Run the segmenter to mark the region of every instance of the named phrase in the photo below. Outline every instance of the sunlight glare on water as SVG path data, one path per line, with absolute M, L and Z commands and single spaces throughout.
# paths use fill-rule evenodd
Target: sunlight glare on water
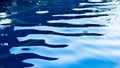
M 103 2 L 103 0 L 87 0 L 90 2 Z
M 109 16 L 105 17 L 108 23 L 102 22 L 102 19 L 101 21 L 97 21 L 101 18 L 99 17 L 93 18 L 93 20 L 92 22 L 92 18 L 83 18 L 87 20 L 86 21 L 82 21 L 82 19 L 78 19 L 77 22 L 80 22 L 77 24 L 83 23 L 89 22 L 102 24 L 106 24 L 108 25 L 104 27 L 88 28 L 79 28 L 79 31 L 78 28 L 65 28 L 69 30 L 75 29 L 72 31 L 76 30 L 77 33 L 82 32 L 81 30 L 85 29 L 86 31 L 91 32 L 96 32 L 106 34 L 103 36 L 96 37 L 91 36 L 75 37 L 68 37 L 56 35 L 49 35 L 35 34 L 37 35 L 31 34 L 24 37 L 18 37 L 19 42 L 20 41 L 24 41 L 30 39 L 44 39 L 46 43 L 53 44 L 68 44 L 69 46 L 65 48 L 57 49 L 46 48 L 37 46 L 38 47 L 32 46 L 34 47 L 27 47 L 31 49 L 28 51 L 24 51 L 20 49 L 25 48 L 26 48 L 26 46 L 20 47 L 14 47 L 10 49 L 10 51 L 12 54 L 29 53 L 34 53 L 40 55 L 48 56 L 53 57 L 59 57 L 59 59 L 55 61 L 49 61 L 33 58 L 34 59 L 29 59 L 23 60 L 23 62 L 28 63 L 34 64 L 34 66 L 30 68 L 47 68 L 51 67 L 60 68 L 70 68 L 74 67 L 79 68 L 79 67 L 84 68 L 119 68 L 119 64 L 120 64 L 118 57 L 119 59 L 120 55 L 119 52 L 120 52 L 119 48 L 120 50 L 119 44 L 120 46 L 119 40 L 120 42 L 120 37 L 119 32 L 120 34 L 119 27 L 119 16 L 118 14 L 119 10 L 119 5 L 113 5 L 117 7 L 116 8 L 109 11 L 105 11 L 106 13 L 110 12 Z M 62 19 L 64 20 L 48 21 L 50 23 L 52 23 L 66 21 L 66 22 L 71 23 L 75 24 L 75 19 L 66 20 Z M 46 27 L 42 29 L 45 30 L 55 30 L 53 31 L 65 30 L 61 28 L 57 28 L 57 30 L 55 28 L 47 29 Z M 26 29 L 30 29 L 33 27 L 22 27 L 24 28 L 15 27 L 15 30 Z M 74 16 L 76 15 L 72 15 L 68 14 L 69 15 L 60 14 L 62 15 L 52 15 L 55 16 Z M 40 28 L 41 26 L 37 27 L 35 27 L 36 30 L 43 30 Z M 96 1 L 94 0 L 89 0 L 92 2 L 101 2 L 101 0 Z M 62 31 L 64 32 L 60 31 L 61 32 L 64 33 L 66 32 Z M 108 21 L 107 18 L 110 18 Z M 110 8 L 110 5 L 106 5 L 109 6 Z M 88 15 L 90 14 L 85 14 Z M 98 12 L 97 14 L 99 14 Z M 34 27 L 32 28 L 34 29 Z M 72 33 L 74 32 L 70 32 Z M 93 61 L 95 62 L 92 62 Z
M 69 13 L 65 13 L 64 11 L 58 12 L 61 7 L 64 4 L 59 4 L 57 8 L 59 9 L 52 9 L 52 5 L 47 6 L 45 5 L 50 3 L 46 1 L 44 2 L 43 2 L 45 6 L 47 9 L 42 9 L 42 7 L 39 7 L 40 10 L 35 11 L 31 16 L 27 18 L 28 17 L 23 17 L 26 23 L 28 18 L 35 21 L 33 17 L 35 16 L 33 15 L 39 15 L 35 17 L 39 19 L 41 20 L 38 22 L 42 25 L 27 26 L 23 26 L 19 25 L 14 26 L 14 33 L 16 32 L 17 39 L 20 43 L 24 43 L 24 46 L 18 46 L 10 48 L 10 53 L 15 55 L 22 54 L 32 53 L 37 55 L 40 56 L 45 56 L 54 58 L 58 58 L 59 59 L 53 61 L 41 59 L 42 58 L 27 58 L 21 61 L 24 63 L 34 64 L 30 67 L 24 67 L 27 68 L 120 68 L 120 41 L 120 29 L 119 31 L 120 23 L 120 9 L 120 2 L 118 1 L 107 2 L 103 2 L 103 0 L 87 0 L 91 3 L 78 3 L 77 6 L 70 8 Z M 31 40 L 36 40 L 34 41 L 40 40 L 44 40 L 45 45 L 46 44 L 50 44 L 45 46 L 44 44 L 36 44 L 31 46 L 27 46 L 33 43 L 31 41 L 28 45 L 24 42 L 26 41 L 30 41 Z M 9 19 L 2 19 L 4 20 L 0 20 L 0 24 L 4 23 L 8 23 L 12 21 Z M 67 47 L 59 48 L 52 48 L 51 44 L 53 47 L 61 45 L 68 45 Z M 16 23 L 18 21 L 23 23 L 21 20 L 23 19 L 19 18 L 20 20 L 15 19 Z M 5 14 L 1 14 L 0 17 L 4 17 Z M 67 26 L 63 26 L 60 24 L 68 24 Z M 28 16 L 30 12 L 30 8 L 28 11 Z M 43 1 L 42 0 L 37 2 L 39 3 Z M 53 13 L 52 10 L 57 10 Z M 30 4 L 34 1 L 31 0 Z M 57 24 L 58 25 L 53 25 L 53 24 Z M 55 5 L 57 4 L 55 1 Z M 44 18 L 42 19 L 39 18 Z M 33 23 L 35 22 L 30 22 Z M 46 23 L 48 24 L 43 24 Z M 27 16 L 27 12 L 26 15 Z

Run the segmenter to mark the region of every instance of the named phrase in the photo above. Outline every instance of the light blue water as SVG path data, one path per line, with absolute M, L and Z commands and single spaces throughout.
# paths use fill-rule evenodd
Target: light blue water
M 14 31 L 18 32 L 19 33 L 17 39 L 20 42 L 22 42 L 30 40 L 45 40 L 45 43 L 50 44 L 55 46 L 60 45 L 68 45 L 67 47 L 61 48 L 51 48 L 38 45 L 38 44 L 30 46 L 25 45 L 23 46 L 19 46 L 13 47 L 9 50 L 11 54 L 16 54 L 14 55 L 25 53 L 32 53 L 43 56 L 58 58 L 57 60 L 52 61 L 46 60 L 39 58 L 27 58 L 21 62 L 25 63 L 29 63 L 34 65 L 31 67 L 24 67 L 27 68 L 120 68 L 120 33 L 119 35 L 120 31 L 119 29 L 120 25 L 119 21 L 120 23 L 119 15 L 120 17 L 119 11 L 120 13 L 120 5 L 119 1 L 112 1 L 114 2 L 98 3 L 78 3 L 80 4 L 76 6 L 78 7 L 69 8 L 73 11 L 77 11 L 78 13 L 57 13 L 57 10 L 55 14 L 51 14 L 51 16 L 52 18 L 45 20 L 48 24 L 51 24 L 58 23 L 58 25 L 62 23 L 65 24 L 80 25 L 89 24 L 93 24 L 106 25 L 104 26 L 99 26 L 101 27 L 96 26 L 80 27 L 66 27 L 68 26 L 60 27 L 52 26 L 41 24 L 41 21 L 38 22 L 40 23 L 39 25 L 31 26 L 18 26 L 20 25 L 14 26 Z M 47 31 L 57 32 L 56 33 L 56 34 L 48 32 L 49 33 L 42 33 L 38 32 L 34 33 L 30 32 L 30 34 L 24 34 L 27 33 L 27 30 Z M 52 11 L 48 10 L 41 10 L 34 12 L 39 15 L 49 14 Z M 85 10 L 91 10 L 91 12 L 81 13 L 79 13 L 80 11 L 84 11 Z M 14 18 L 15 21 L 24 23 L 24 22 L 28 23 L 27 22 L 23 20 L 21 21 Z M 26 30 L 22 32 L 20 34 L 19 32 L 20 30 Z M 28 48 L 28 50 L 23 50 L 24 48 Z M 89 6 L 87 7 L 83 7 L 82 9 L 82 6 Z M 82 16 L 85 18 L 78 18 Z M 92 16 L 96 16 L 97 14 L 97 18 Z M 97 35 L 99 34 L 104 34 L 102 35 Z M 98 16 L 98 15 L 102 15 L 103 16 Z M 29 10 L 26 12 L 30 12 Z M 93 34 L 92 34 L 89 33 L 95 33 Z M 91 35 L 85 35 L 88 34 L 89 34 Z M 86 17 L 89 16 L 91 17 Z M 93 1 L 95 0 L 91 0 Z M 0 22 L 1 24 L 1 20 Z

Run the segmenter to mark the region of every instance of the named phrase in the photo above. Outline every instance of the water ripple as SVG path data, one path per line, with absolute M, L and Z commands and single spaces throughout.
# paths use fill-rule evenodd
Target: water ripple
M 81 3 L 77 0 L 73 2 L 74 1 L 64 1 L 60 0 L 52 1 L 42 1 L 32 0 L 30 1 L 24 1 L 22 2 L 26 4 L 21 5 L 14 2 L 14 5 L 12 5 L 10 10 L 10 6 L 8 11 L 5 12 L 9 14 L 7 15 L 4 13 L 0 13 L 0 29 L 2 29 L 0 39 L 1 37 L 0 46 L 2 47 L 6 47 L 8 48 L 10 53 L 15 56 L 19 56 L 19 60 L 25 63 L 29 63 L 33 65 L 33 66 L 27 68 L 58 68 L 74 68 L 72 67 L 81 68 L 118 68 L 120 67 L 119 60 L 120 54 L 119 56 L 120 49 L 119 45 L 120 37 L 119 32 L 120 34 L 119 25 L 120 19 L 119 10 L 119 1 L 103 2 L 101 2 L 102 0 L 97 1 L 93 0 L 88 0 L 91 2 L 81 2 Z M 8 28 L 8 24 L 10 24 L 13 30 L 9 33 L 4 31 L 5 27 L 7 29 Z M 16 40 L 12 41 L 7 38 L 7 42 L 4 38 L 6 38 L 6 37 L 13 38 Z M 30 8 L 29 8 L 28 5 L 33 6 L 35 6 Z M 3 42 L 6 45 L 8 46 L 3 46 Z M 16 41 L 17 44 L 13 44 L 15 43 L 14 41 Z M 68 2 L 68 4 L 65 3 Z M 24 9 L 26 10 L 21 10 Z M 7 25 L 2 25 L 5 24 Z M 9 34 L 4 34 L 7 33 Z

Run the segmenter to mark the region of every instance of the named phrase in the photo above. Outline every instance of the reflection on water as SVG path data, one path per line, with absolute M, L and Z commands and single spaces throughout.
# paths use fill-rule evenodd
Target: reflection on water
M 119 1 L 113 0 L 115 1 L 104 2 L 101 0 L 95 1 L 97 0 L 90 0 L 86 1 L 78 0 L 75 1 L 71 0 L 63 0 L 65 1 L 59 0 L 53 0 L 55 1 L 47 0 L 24 0 L 18 1 L 20 0 L 15 0 L 14 4 L 17 6 L 13 6 L 9 7 L 7 11 L 6 10 L 7 15 L 4 13 L 0 13 L 0 27 L 1 31 L 0 42 L 0 47 L 7 48 L 11 55 L 20 57 L 14 58 L 15 62 L 12 63 L 14 63 L 20 60 L 24 63 L 32 64 L 33 65 L 25 66 L 27 68 L 77 68 L 119 68 L 120 66 L 119 58 L 120 56 L 119 51 L 120 53 L 119 40 L 120 42 L 119 17 L 120 19 L 119 11 L 120 7 L 119 6 Z M 9 57 L 9 54 L 7 54 L 7 57 Z M 4 53 L 4 49 L 2 49 L 3 51 Z M 13 68 L 17 68 L 15 67 L 13 66 Z M 2 58 L 1 56 L 0 59 Z

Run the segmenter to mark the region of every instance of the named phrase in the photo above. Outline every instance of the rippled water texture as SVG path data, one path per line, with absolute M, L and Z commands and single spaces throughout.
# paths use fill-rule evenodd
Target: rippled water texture
M 119 31 L 120 23 L 120 4 L 119 0 L 86 0 L 12 0 L 14 1 L 7 0 L 9 1 L 1 1 L 0 3 L 3 7 L 0 6 L 0 39 L 0 68 L 120 68 L 120 29 Z

